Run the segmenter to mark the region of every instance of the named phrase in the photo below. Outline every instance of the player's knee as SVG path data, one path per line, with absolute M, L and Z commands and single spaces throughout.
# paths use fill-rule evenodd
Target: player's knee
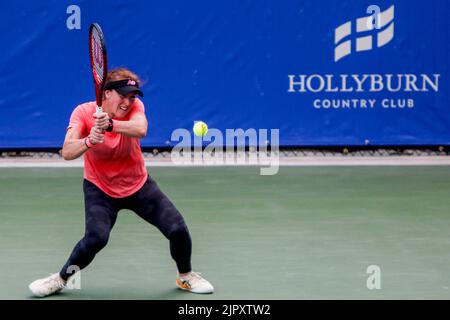
M 100 251 L 101 249 L 105 247 L 108 242 L 109 238 L 109 234 L 96 232 L 93 232 L 86 234 L 84 243 L 85 241 L 85 246 L 88 250 L 96 252 Z
M 173 226 L 172 227 L 170 232 L 168 236 L 169 239 L 175 239 L 190 238 L 189 232 L 185 224 L 184 223 L 182 224 L 177 224 Z

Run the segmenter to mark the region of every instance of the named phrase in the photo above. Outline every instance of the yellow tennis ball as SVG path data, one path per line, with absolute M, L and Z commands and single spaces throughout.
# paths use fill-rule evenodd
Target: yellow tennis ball
M 208 130 L 208 126 L 202 121 L 198 121 L 196 122 L 195 123 L 193 129 L 194 134 L 197 136 L 202 136 L 206 135 L 206 134 Z

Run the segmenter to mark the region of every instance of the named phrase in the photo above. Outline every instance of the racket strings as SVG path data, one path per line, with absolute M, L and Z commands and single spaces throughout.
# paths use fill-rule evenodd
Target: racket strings
M 102 83 L 104 79 L 104 70 L 103 65 L 104 61 L 103 60 L 103 53 L 102 43 L 100 39 L 100 37 L 96 29 L 94 29 L 92 33 L 91 44 L 91 53 L 95 74 L 96 80 L 98 83 Z

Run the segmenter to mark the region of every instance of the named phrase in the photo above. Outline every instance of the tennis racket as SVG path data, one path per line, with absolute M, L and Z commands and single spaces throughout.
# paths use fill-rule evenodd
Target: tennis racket
M 89 34 L 89 47 L 90 61 L 93 75 L 97 107 L 96 114 L 103 112 L 102 105 L 102 99 L 107 73 L 107 58 L 106 47 L 103 32 L 98 23 L 94 23 L 90 25 Z

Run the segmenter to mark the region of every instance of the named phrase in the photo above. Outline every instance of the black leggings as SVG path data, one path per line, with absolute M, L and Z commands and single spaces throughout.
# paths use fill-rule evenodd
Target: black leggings
M 125 198 L 113 198 L 109 196 L 88 180 L 84 180 L 83 186 L 85 201 L 85 236 L 77 243 L 68 260 L 60 272 L 60 276 L 66 280 L 73 274 L 73 269 L 69 269 L 70 266 L 82 269 L 86 267 L 100 250 L 106 246 L 111 231 L 115 223 L 119 210 L 128 209 L 133 211 L 142 218 L 158 228 L 170 242 L 170 254 L 175 261 L 179 272 L 184 273 L 191 271 L 191 258 L 192 246 L 189 232 L 182 216 L 174 205 L 160 189 L 152 178 L 149 177 L 141 189 L 132 195 Z

